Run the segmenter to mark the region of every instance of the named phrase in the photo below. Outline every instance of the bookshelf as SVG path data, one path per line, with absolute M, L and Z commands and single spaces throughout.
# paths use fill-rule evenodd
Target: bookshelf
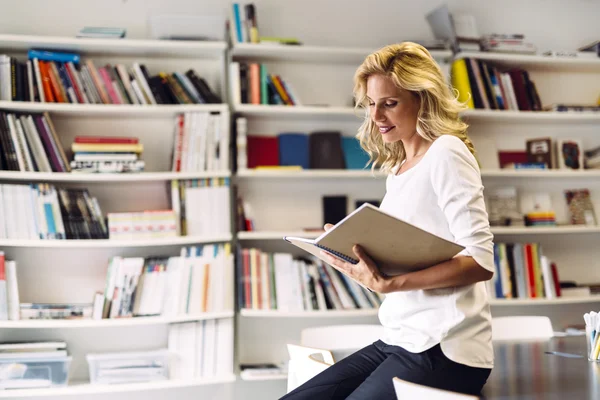
M 106 329 L 127 327 L 140 326 L 165 325 L 188 322 L 200 321 L 214 319 L 231 318 L 235 315 L 233 311 L 228 311 L 224 312 L 211 312 L 195 315 L 187 315 L 171 317 L 142 317 L 126 318 L 104 319 L 99 320 L 87 319 L 61 320 L 31 320 L 9 321 L 0 321 L 0 329 L 86 329 L 90 328 L 99 329 Z
M 562 71 L 570 72 L 574 71 L 581 72 L 600 72 L 600 60 L 593 57 L 572 58 L 566 57 L 554 57 L 539 55 L 518 54 L 502 53 L 468 52 L 460 52 L 454 56 L 455 59 L 468 58 L 476 58 L 481 60 L 490 61 L 505 66 L 517 66 L 528 69 Z
M 76 136 L 135 136 L 144 147 L 142 158 L 146 163 L 144 173 L 108 174 L 0 171 L 0 184 L 51 183 L 58 187 L 73 188 L 87 188 L 92 196 L 97 198 L 103 213 L 171 209 L 171 180 L 231 179 L 231 167 L 194 172 L 172 172 L 172 162 L 177 116 L 188 113 L 211 113 L 220 115 L 220 134 L 229 137 L 230 108 L 227 103 L 214 104 L 140 105 L 47 103 L 0 101 L 0 110 L 9 113 L 49 113 L 61 143 L 69 158 L 71 144 Z M 34 390 L 13 390 L 0 396 L 13 398 L 40 397 L 56 398 L 98 395 L 102 398 L 143 391 L 147 395 L 170 393 L 177 396 L 191 390 L 209 395 L 236 380 L 231 359 L 231 372 L 210 378 L 194 378 L 135 384 L 107 385 L 90 385 L 86 354 L 111 352 L 142 351 L 168 347 L 169 328 L 182 323 L 210 321 L 233 321 L 235 315 L 231 298 L 225 300 L 225 310 L 192 315 L 122 318 L 95 320 L 25 320 L 0 322 L 0 335 L 3 341 L 24 341 L 64 340 L 67 344 L 67 350 L 73 358 L 69 373 L 69 385 L 65 387 Z M 134 240 L 48 240 L 0 239 L 0 250 L 4 251 L 7 259 L 17 261 L 20 303 L 91 303 L 95 292 L 105 290 L 109 260 L 114 256 L 147 258 L 179 256 L 183 247 L 229 243 L 234 239 L 230 229 L 223 233 Z M 163 71 L 184 73 L 191 68 L 205 80 L 213 91 L 225 99 L 227 42 L 83 39 L 63 37 L 16 35 L 0 35 L 0 52 L 24 61 L 30 48 L 70 51 L 80 54 L 82 62 L 90 58 L 96 66 L 123 64 L 128 68 L 137 63 L 145 65 L 151 76 Z
M 195 387 L 199 389 L 204 386 L 211 385 L 220 385 L 232 383 L 236 381 L 236 376 L 233 374 L 225 376 L 212 378 L 207 378 L 188 380 L 170 380 L 154 382 L 148 382 L 112 385 L 94 385 L 84 382 L 74 382 L 66 387 L 59 387 L 43 389 L 18 389 L 0 392 L 0 398 L 23 398 L 51 396 L 69 396 L 94 395 L 102 394 L 111 395 L 125 394 L 135 392 L 149 392 L 162 391 Z M 164 395 L 167 393 L 158 392 Z

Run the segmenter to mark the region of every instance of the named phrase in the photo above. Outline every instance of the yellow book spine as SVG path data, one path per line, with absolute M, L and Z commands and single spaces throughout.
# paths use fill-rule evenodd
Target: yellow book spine
M 541 298 L 545 298 L 544 289 L 541 273 L 540 258 L 541 254 L 540 253 L 539 245 L 536 243 L 532 244 L 532 248 L 534 267 L 534 271 L 535 285 L 537 297 Z
M 468 108 L 475 109 L 474 104 L 470 85 L 466 63 L 465 59 L 460 59 L 453 62 L 452 67 L 451 81 L 454 88 L 458 90 L 458 99 L 461 103 L 465 103 Z
M 143 153 L 143 144 L 140 143 L 136 144 L 95 144 L 73 143 L 71 147 L 73 152 L 126 152 Z

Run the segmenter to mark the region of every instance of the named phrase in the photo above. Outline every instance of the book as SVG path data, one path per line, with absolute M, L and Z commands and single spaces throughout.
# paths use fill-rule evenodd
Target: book
M 285 236 L 284 240 L 314 255 L 322 260 L 326 260 L 321 254 L 322 249 L 337 257 L 351 263 L 358 263 L 352 249 L 355 244 L 359 244 L 378 266 L 382 273 L 390 276 L 402 274 L 427 268 L 450 259 L 459 253 L 464 247 L 432 234 L 394 217 L 366 202 L 328 231 L 314 239 Z

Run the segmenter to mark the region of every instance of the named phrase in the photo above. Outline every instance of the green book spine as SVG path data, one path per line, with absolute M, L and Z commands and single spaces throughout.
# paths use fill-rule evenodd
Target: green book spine
M 268 92 L 268 81 L 267 70 L 266 65 L 262 64 L 260 64 L 260 82 L 261 86 L 260 90 L 261 96 L 261 104 L 265 105 L 269 105 Z

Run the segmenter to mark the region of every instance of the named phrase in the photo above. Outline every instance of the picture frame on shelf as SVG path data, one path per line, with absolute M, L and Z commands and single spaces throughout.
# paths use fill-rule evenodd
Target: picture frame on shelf
M 557 139 L 556 150 L 558 165 L 559 169 L 578 170 L 584 170 L 584 155 L 582 143 L 580 139 Z

